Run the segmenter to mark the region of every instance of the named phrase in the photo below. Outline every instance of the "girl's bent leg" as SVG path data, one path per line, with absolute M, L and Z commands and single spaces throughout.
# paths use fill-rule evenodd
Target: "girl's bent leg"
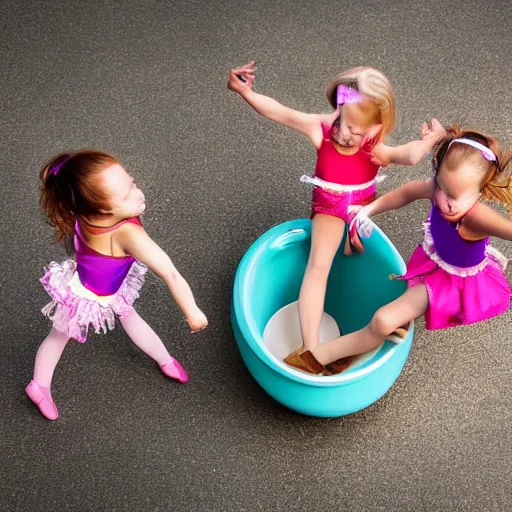
M 365 353 L 378 347 L 386 338 L 398 328 L 423 315 L 428 307 L 428 293 L 425 285 L 421 284 L 408 289 L 400 298 L 380 308 L 375 314 L 369 324 L 359 331 L 343 336 L 322 344 L 312 350 L 312 354 L 323 366 L 342 358 Z

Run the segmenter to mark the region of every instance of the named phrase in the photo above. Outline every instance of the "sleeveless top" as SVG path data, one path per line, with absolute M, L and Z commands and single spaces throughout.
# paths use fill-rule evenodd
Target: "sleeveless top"
M 83 286 L 98 296 L 103 296 L 112 295 L 117 292 L 128 273 L 132 265 L 136 260 L 134 257 L 129 255 L 120 257 L 101 254 L 88 245 L 81 231 L 78 220 L 75 225 L 74 243 L 76 252 L 77 273 Z M 105 228 L 96 226 L 90 226 L 86 229 L 93 234 L 101 234 L 115 230 L 125 223 L 132 223 L 140 226 L 142 225 L 138 217 L 125 219 L 114 226 Z
M 486 248 L 489 243 L 489 238 L 475 241 L 466 240 L 459 235 L 458 230 L 462 219 L 455 223 L 446 220 L 442 215 L 438 207 L 434 205 L 431 210 L 430 215 L 430 230 L 436 251 L 439 257 L 448 264 L 458 267 L 470 267 L 475 266 L 482 262 L 486 256 Z
M 371 162 L 371 145 L 367 142 L 363 142 L 357 153 L 353 155 L 342 155 L 337 151 L 331 138 L 332 132 L 332 127 L 322 123 L 322 129 L 324 138 L 320 147 L 317 152 L 317 161 L 315 171 L 315 177 L 319 178 L 327 182 L 343 185 L 360 185 L 374 180 L 380 167 Z

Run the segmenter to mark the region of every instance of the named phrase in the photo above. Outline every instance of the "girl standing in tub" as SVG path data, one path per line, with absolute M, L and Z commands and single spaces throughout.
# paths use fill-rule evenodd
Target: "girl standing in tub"
M 308 114 L 291 109 L 264 95 L 257 93 L 252 89 L 255 77 L 254 61 L 230 72 L 228 87 L 237 93 L 261 115 L 295 130 L 307 136 L 317 151 L 317 161 L 314 177 L 303 176 L 300 181 L 313 185 L 311 249 L 299 296 L 299 312 L 303 345 L 299 351 L 313 349 L 319 345 L 319 334 L 328 277 L 333 261 L 342 241 L 346 226 L 361 207 L 370 203 L 375 199 L 375 187 L 377 174 L 381 165 L 392 163 L 415 166 L 445 133 L 439 122 L 433 118 L 431 128 L 424 122 L 422 129 L 422 139 L 397 147 L 383 145 L 383 138 L 391 132 L 395 121 L 395 103 L 393 91 L 387 78 L 379 71 L 370 67 L 359 67 L 347 70 L 336 77 L 327 89 L 327 97 L 334 110 L 328 114 Z M 351 240 L 348 236 L 344 251 L 348 256 L 352 251 Z M 355 238 L 355 249 L 363 250 Z

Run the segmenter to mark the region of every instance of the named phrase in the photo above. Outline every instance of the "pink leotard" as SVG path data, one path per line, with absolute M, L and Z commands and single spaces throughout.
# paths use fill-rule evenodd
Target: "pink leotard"
M 368 143 L 364 143 L 355 155 L 342 155 L 337 151 L 331 138 L 332 132 L 332 127 L 328 125 L 322 124 L 322 129 L 324 138 L 317 154 L 317 162 L 315 170 L 315 176 L 327 182 L 343 185 L 359 185 L 372 181 L 376 176 L 379 170 L 379 166 L 371 162 L 371 148 Z
M 322 123 L 323 140 L 318 152 L 315 176 L 311 178 L 304 176 L 300 179 L 304 183 L 310 183 L 314 185 L 311 217 L 318 213 L 339 217 L 348 223 L 359 208 L 374 201 L 376 192 L 375 179 L 380 167 L 371 162 L 371 143 L 365 141 L 354 155 L 342 155 L 337 151 L 331 138 L 332 132 L 332 127 Z

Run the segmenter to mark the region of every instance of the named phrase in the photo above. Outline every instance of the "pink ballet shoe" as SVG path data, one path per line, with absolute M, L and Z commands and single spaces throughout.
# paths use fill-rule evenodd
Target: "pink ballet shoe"
M 172 357 L 170 362 L 160 366 L 163 373 L 167 376 L 173 379 L 177 380 L 181 383 L 186 383 L 189 379 L 187 374 L 179 362 Z
M 43 416 L 50 420 L 56 420 L 58 417 L 58 411 L 56 406 L 52 399 L 51 394 L 49 389 L 41 386 L 32 379 L 25 389 L 27 395 L 38 407 Z

